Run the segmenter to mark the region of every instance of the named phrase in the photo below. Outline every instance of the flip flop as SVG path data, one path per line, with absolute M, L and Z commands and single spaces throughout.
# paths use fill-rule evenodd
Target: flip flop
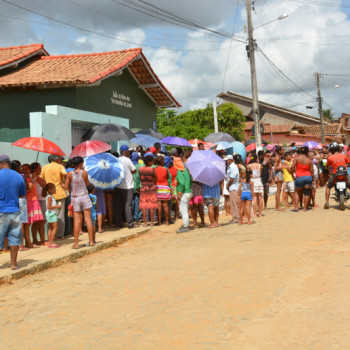
M 60 245 L 48 245 L 48 248 L 60 248 Z
M 80 249 L 79 247 L 73 247 L 71 248 L 75 250 Z
M 300 210 L 296 209 L 293 209 L 290 211 L 294 212 L 298 212 Z
M 95 246 L 95 244 L 89 245 L 91 244 L 87 243 L 83 246 L 87 247 L 91 247 Z
M 20 266 L 18 266 L 14 268 L 11 268 L 12 272 L 13 271 L 23 268 Z
M 24 248 L 20 248 L 19 251 L 27 251 L 30 249 L 26 247 L 22 247 Z

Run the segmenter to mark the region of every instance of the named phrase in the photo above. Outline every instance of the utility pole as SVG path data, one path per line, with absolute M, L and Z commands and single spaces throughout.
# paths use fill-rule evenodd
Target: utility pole
M 251 9 L 251 0 L 246 0 L 247 19 L 248 29 L 248 42 L 249 52 L 248 50 L 249 55 L 251 75 L 252 101 L 253 99 L 253 116 L 255 128 L 255 132 L 256 150 L 258 151 L 262 149 L 262 145 L 260 125 L 260 119 L 258 97 L 258 91 L 256 73 L 255 56 L 254 52 L 255 48 L 255 42 L 253 38 L 253 31 Z
M 321 132 L 321 141 L 323 145 L 325 143 L 324 124 L 323 116 L 322 101 L 320 86 L 320 75 L 319 73 L 315 73 L 316 79 L 318 99 L 318 109 L 320 118 Z
M 214 130 L 216 134 L 218 132 L 218 128 L 217 113 L 217 106 L 215 98 L 213 102 L 214 118 Z

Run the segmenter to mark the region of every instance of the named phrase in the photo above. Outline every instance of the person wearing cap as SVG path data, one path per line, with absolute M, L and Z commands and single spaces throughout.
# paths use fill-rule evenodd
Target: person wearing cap
M 22 242 L 21 223 L 20 219 L 19 198 L 26 195 L 26 189 L 24 180 L 18 173 L 10 169 L 10 160 L 8 156 L 4 155 L 0 155 L 0 232 L 0 250 L 4 248 L 5 239 L 7 238 L 10 249 L 11 269 L 14 270 L 21 268 L 17 264 L 17 258 L 19 247 Z
M 130 151 L 128 146 L 124 144 L 120 147 L 120 151 L 121 155 L 119 159 L 123 166 L 125 171 L 125 176 L 123 181 L 116 189 L 116 199 L 115 216 L 116 224 L 119 228 L 123 226 L 123 212 L 124 212 L 128 227 L 129 229 L 136 227 L 134 223 L 132 212 L 132 204 L 134 184 L 134 178 L 133 176 L 136 172 L 136 168 L 135 166 L 129 157 L 130 155 Z
M 229 224 L 239 223 L 239 171 L 238 167 L 234 162 L 232 155 L 227 155 L 224 159 L 227 165 L 227 175 L 226 177 L 227 189 L 229 193 L 229 198 L 231 210 L 232 219 Z
M 344 145 L 345 144 L 341 143 L 339 145 L 340 151 L 339 149 L 339 153 L 345 154 L 344 149 Z
M 56 192 L 57 193 L 53 194 L 54 199 L 62 205 L 61 209 L 58 214 L 58 227 L 56 237 L 63 238 L 65 233 L 65 201 L 67 197 L 67 194 L 63 187 L 64 183 L 64 179 L 67 173 L 64 167 L 61 163 L 61 156 L 55 155 L 49 155 L 48 159 L 50 163 L 44 166 L 40 175 L 41 178 L 45 180 L 46 183 L 53 183 L 56 188 Z
M 155 147 L 150 147 L 148 150 L 148 152 L 154 153 L 152 154 L 156 156 L 157 154 L 157 149 Z

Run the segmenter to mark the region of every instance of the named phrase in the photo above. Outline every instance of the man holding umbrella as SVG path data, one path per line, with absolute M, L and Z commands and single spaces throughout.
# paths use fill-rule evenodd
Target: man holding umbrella
M 120 154 L 119 161 L 123 164 L 125 172 L 125 176 L 123 181 L 116 189 L 116 206 L 115 211 L 116 224 L 118 227 L 122 227 L 123 221 L 123 212 L 125 212 L 125 216 L 128 226 L 130 229 L 135 227 L 134 221 L 132 213 L 132 205 L 134 182 L 134 178 L 133 176 L 136 172 L 136 167 L 132 162 L 130 158 L 130 151 L 128 145 L 122 145 L 120 148 Z

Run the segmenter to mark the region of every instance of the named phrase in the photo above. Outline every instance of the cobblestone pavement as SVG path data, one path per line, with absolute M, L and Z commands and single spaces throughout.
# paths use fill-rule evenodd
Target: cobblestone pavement
M 2 349 L 243 349 L 347 349 L 350 343 L 350 277 L 350 210 L 342 212 L 332 208 L 328 211 L 317 209 L 304 213 L 264 211 L 265 216 L 256 220 L 256 225 L 225 225 L 216 229 L 196 229 L 186 234 L 176 235 L 173 226 L 156 228 L 152 232 L 116 248 L 109 249 L 68 264 L 33 275 L 0 287 L 0 332 Z M 223 217 L 221 221 L 226 224 L 229 218 Z

